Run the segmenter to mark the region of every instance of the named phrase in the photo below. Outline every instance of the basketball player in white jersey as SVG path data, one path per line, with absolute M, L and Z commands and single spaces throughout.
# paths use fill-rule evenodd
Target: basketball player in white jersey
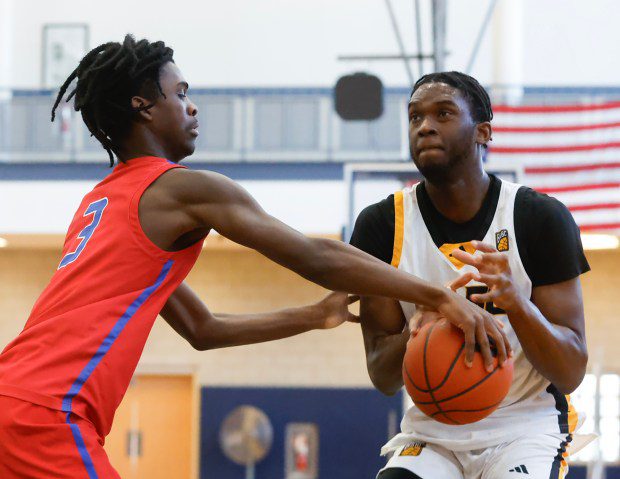
M 589 270 L 580 241 L 579 231 L 568 209 L 558 201 L 526 187 L 504 181 L 483 171 L 482 154 L 491 138 L 492 109 L 488 95 L 474 78 L 456 71 L 424 75 L 414 86 L 409 106 L 410 155 L 425 180 L 365 209 L 358 218 L 350 243 L 397 268 L 430 281 L 453 285 L 459 292 L 486 309 L 502 322 L 513 349 L 514 377 L 510 392 L 497 410 L 488 417 L 470 425 L 447 425 L 434 421 L 412 406 L 401 423 L 401 432 L 386 444 L 381 452 L 394 454 L 377 479 L 500 479 L 518 477 L 535 479 L 564 478 L 567 471 L 566 454 L 573 433 L 583 420 L 572 407 L 568 395 L 582 382 L 587 362 L 583 306 L 579 275 Z M 415 333 L 422 322 L 438 319 L 436 314 L 418 309 L 413 304 L 375 297 L 362 297 L 361 318 L 369 374 L 376 388 L 390 396 L 402 388 L 401 366 L 410 329 Z

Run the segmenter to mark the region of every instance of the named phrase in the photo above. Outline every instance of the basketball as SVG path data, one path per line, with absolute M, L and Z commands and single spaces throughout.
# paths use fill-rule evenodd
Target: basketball
M 513 375 L 513 365 L 511 360 L 507 360 L 501 369 L 497 359 L 493 346 L 494 363 L 492 372 L 486 371 L 482 354 L 476 350 L 472 367 L 468 368 L 464 361 L 465 347 L 464 337 L 461 331 L 446 320 L 440 320 L 423 326 L 416 336 L 411 336 L 408 342 L 403 363 L 403 379 L 407 390 L 414 403 L 423 413 L 442 423 L 453 425 L 461 425 L 476 422 L 488 416 L 496 409 L 507 394 L 511 384 Z

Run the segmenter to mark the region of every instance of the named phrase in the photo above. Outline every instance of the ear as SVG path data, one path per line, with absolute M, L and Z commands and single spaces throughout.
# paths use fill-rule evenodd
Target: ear
M 491 141 L 492 137 L 492 127 L 490 122 L 481 122 L 476 125 L 476 137 L 475 139 L 477 144 L 483 145 L 487 145 Z
M 134 110 L 138 110 L 151 105 L 153 103 L 144 98 L 139 96 L 134 96 L 131 100 L 131 105 Z M 140 118 L 147 121 L 151 121 L 152 117 L 151 108 L 148 108 L 137 112 Z

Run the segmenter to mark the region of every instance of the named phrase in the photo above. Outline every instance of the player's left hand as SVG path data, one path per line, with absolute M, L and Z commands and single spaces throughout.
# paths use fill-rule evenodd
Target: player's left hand
M 471 243 L 478 253 L 473 255 L 461 250 L 455 250 L 452 254 L 456 259 L 468 265 L 475 267 L 478 271 L 471 276 L 473 280 L 487 285 L 489 292 L 471 295 L 470 300 L 476 303 L 482 304 L 490 302 L 507 312 L 515 309 L 522 299 L 519 292 L 514 283 L 510 267 L 508 255 L 497 251 L 493 246 L 479 241 L 472 241 Z
M 317 329 L 331 329 L 341 325 L 342 323 L 347 322 L 359 323 L 359 316 L 353 314 L 349 311 L 348 306 L 358 301 L 360 296 L 349 295 L 345 293 L 337 292 L 333 292 L 315 305 L 318 310 L 318 322 Z

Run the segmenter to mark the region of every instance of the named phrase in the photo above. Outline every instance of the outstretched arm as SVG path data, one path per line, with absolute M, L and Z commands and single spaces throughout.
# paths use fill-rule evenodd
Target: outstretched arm
M 179 233 L 213 229 L 229 239 L 258 251 L 275 262 L 328 289 L 369 296 L 381 296 L 415 303 L 439 311 L 449 320 L 464 331 L 468 349 L 473 352 L 477 338 L 490 336 L 497 342 L 503 342 L 508 348 L 508 340 L 498 328 L 490 315 L 464 298 L 445 289 L 398 270 L 355 248 L 338 241 L 307 237 L 266 213 L 251 196 L 240 185 L 217 173 L 185 170 L 175 170 L 164 175 L 157 181 L 161 202 L 166 204 L 165 210 L 159 209 L 158 213 L 173 216 L 176 229 Z M 490 353 L 489 344 L 481 344 L 482 349 Z
M 357 322 L 357 317 L 348 311 L 348 305 L 358 299 L 342 293 L 333 293 L 317 303 L 312 305 L 266 313 L 233 315 L 225 314 L 213 314 L 187 284 L 182 283 L 170 297 L 161 312 L 162 317 L 169 323 L 171 327 L 191 344 L 196 350 L 203 350 L 251 344 L 281 339 L 316 329 L 328 329 L 336 327 L 346 321 Z
M 186 176 L 174 193 L 179 197 L 179 209 L 185 213 L 193 224 L 207 226 L 233 241 L 258 251 L 273 261 L 326 288 L 335 291 L 345 291 L 355 294 L 383 296 L 406 300 L 435 308 L 446 300 L 447 292 L 442 288 L 405 273 L 397 271 L 374 257 L 339 241 L 319 238 L 309 238 L 266 213 L 249 193 L 233 181 L 221 175 L 208 172 L 178 171 L 177 177 Z

